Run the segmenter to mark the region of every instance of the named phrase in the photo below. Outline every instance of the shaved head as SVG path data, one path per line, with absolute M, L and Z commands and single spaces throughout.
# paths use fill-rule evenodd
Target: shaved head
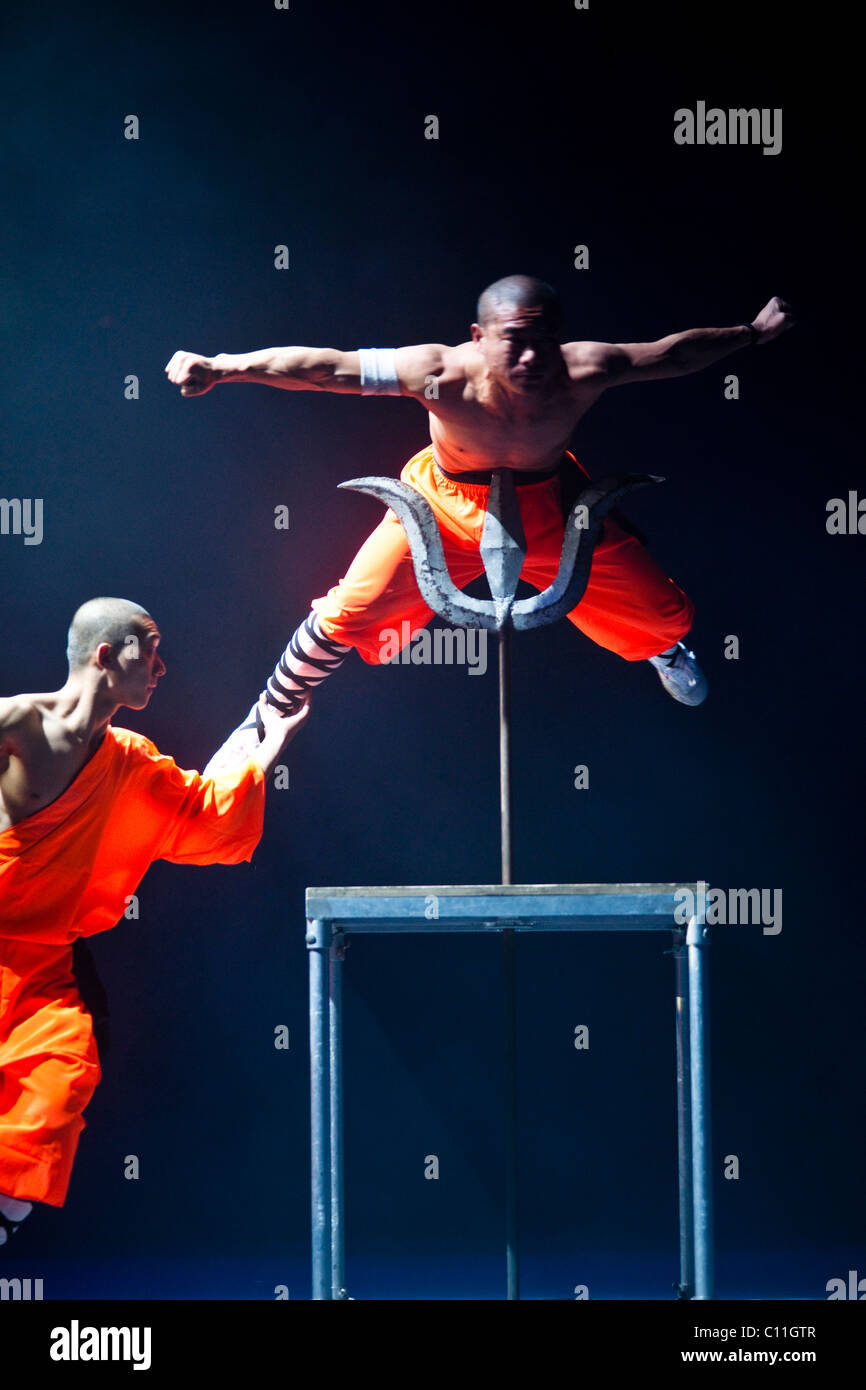
M 561 307 L 555 290 L 547 283 L 534 277 L 522 275 L 512 275 L 503 278 L 488 286 L 480 295 L 477 306 L 477 322 L 483 328 L 503 312 L 514 309 L 538 309 L 557 328 L 561 322 Z
M 96 648 L 103 643 L 108 643 L 114 651 L 119 651 L 130 633 L 141 634 L 146 623 L 153 621 L 145 609 L 136 603 L 123 599 L 104 597 L 87 601 L 75 613 L 68 631 L 67 654 L 70 672 L 85 665 Z

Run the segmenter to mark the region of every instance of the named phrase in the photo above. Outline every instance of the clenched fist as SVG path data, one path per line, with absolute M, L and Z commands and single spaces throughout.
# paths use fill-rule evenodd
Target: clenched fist
M 210 358 L 182 350 L 177 350 L 164 368 L 170 382 L 180 387 L 182 396 L 192 396 L 206 393 L 222 377 L 215 358 Z
M 768 343 L 795 325 L 796 321 L 789 305 L 777 296 L 774 296 L 753 320 L 752 325 L 760 333 L 756 343 L 761 344 Z

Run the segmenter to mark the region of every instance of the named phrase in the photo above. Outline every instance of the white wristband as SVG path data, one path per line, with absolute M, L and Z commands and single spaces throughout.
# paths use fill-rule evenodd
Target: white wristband
M 359 349 L 361 376 L 361 395 L 388 395 L 397 396 L 401 395 L 401 389 L 396 372 L 394 348 Z

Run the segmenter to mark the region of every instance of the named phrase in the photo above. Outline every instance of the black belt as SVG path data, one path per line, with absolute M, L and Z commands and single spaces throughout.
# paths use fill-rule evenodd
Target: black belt
M 564 460 L 552 469 L 543 471 L 507 469 L 514 483 L 518 486 L 549 480 L 559 475 L 562 470 Z M 436 467 L 449 480 L 483 486 L 490 486 L 493 476 L 493 470 L 482 471 L 470 470 L 460 473 L 451 473 L 446 470 L 437 462 Z
M 563 519 L 567 523 L 573 505 L 578 496 L 591 482 L 570 456 L 566 455 L 554 469 L 542 471 L 508 469 L 516 486 L 525 485 L 561 476 L 561 507 Z M 493 475 L 492 471 L 469 471 L 457 474 L 448 472 L 436 461 L 436 468 L 447 478 L 458 483 L 469 482 L 476 485 L 490 486 Z M 644 546 L 648 545 L 648 538 L 617 506 L 608 514 L 621 528 L 641 542 Z
M 83 1006 L 92 1016 L 93 1031 L 100 1060 L 110 1049 L 111 1044 L 110 1027 L 110 1014 L 107 995 L 98 973 L 91 953 L 83 938 L 79 937 L 72 943 L 72 971 Z

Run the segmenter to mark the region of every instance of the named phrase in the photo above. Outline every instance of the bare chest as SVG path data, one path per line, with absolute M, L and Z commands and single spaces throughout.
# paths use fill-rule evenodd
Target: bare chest
M 29 750 L 20 756 L 13 754 L 5 756 L 0 765 L 0 832 L 36 813 L 52 803 L 67 789 L 81 770 L 89 756 L 87 748 L 80 747 L 59 751 L 45 747 Z
M 491 468 L 497 466 L 510 466 L 522 469 L 547 469 L 561 457 L 576 423 L 583 412 L 574 400 L 560 398 L 522 409 L 504 410 L 476 400 L 449 402 L 446 408 L 431 414 L 431 439 L 446 468 L 448 461 L 460 467 Z

